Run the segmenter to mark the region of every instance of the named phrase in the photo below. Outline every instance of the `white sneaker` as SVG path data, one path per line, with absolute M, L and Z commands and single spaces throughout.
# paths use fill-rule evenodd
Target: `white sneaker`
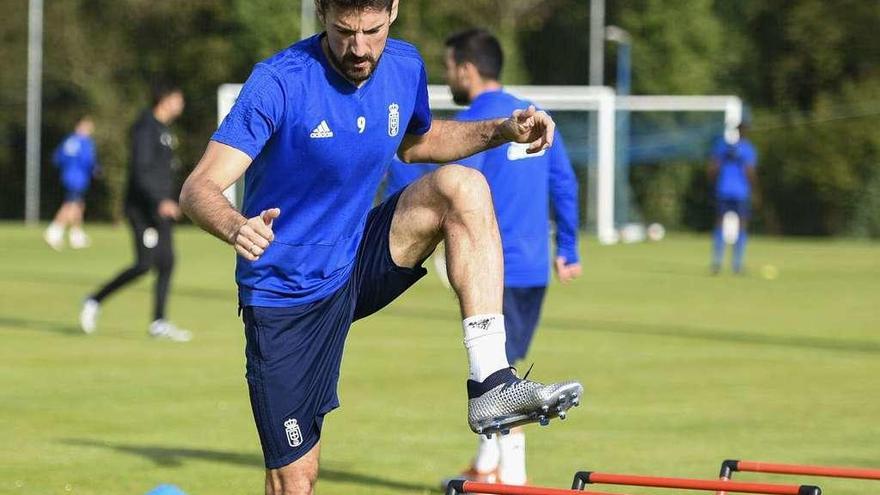
M 89 247 L 91 244 L 91 240 L 89 236 L 85 234 L 85 232 L 80 229 L 76 230 L 72 229 L 69 234 L 69 243 L 71 248 L 76 249 L 83 249 Z
M 181 329 L 169 321 L 164 319 L 160 319 L 150 323 L 149 334 L 150 336 L 158 339 L 170 340 L 176 342 L 187 342 L 192 339 L 192 335 L 189 330 Z
M 64 246 L 64 228 L 53 224 L 51 224 L 44 232 L 43 237 L 45 241 L 50 247 L 56 251 L 61 251 Z
M 91 334 L 96 331 L 97 318 L 100 307 L 100 303 L 93 299 L 89 298 L 84 301 L 80 315 L 80 326 L 84 333 Z

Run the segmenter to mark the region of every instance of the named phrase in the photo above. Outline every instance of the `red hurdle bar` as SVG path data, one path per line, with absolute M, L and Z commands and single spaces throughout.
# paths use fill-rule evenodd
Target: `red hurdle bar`
M 622 495 L 599 492 L 587 492 L 576 490 L 562 489 L 542 487 L 517 485 L 510 485 L 490 483 L 483 483 L 461 480 L 453 480 L 448 483 L 447 488 L 446 495 L 459 495 L 467 493 L 477 493 L 499 495 L 612 495 Z
M 576 474 L 572 485 L 572 489 L 581 489 L 587 484 L 605 484 L 684 489 L 777 495 L 821 495 L 821 490 L 818 486 L 806 485 L 784 485 L 761 483 L 750 483 L 716 480 L 708 480 L 685 478 L 676 478 L 588 472 L 584 471 Z
M 813 476 L 846 478 L 857 479 L 880 480 L 880 469 L 858 468 L 810 465 L 787 464 L 734 460 L 727 460 L 722 463 L 720 478 L 731 478 L 733 472 L 753 472 Z

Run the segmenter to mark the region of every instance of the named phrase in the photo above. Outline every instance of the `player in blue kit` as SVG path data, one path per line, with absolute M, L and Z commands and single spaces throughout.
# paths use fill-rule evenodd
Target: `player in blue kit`
M 92 136 L 95 127 L 93 119 L 89 116 L 83 116 L 78 120 L 72 133 L 65 137 L 53 154 L 53 163 L 59 168 L 62 185 L 66 193 L 62 205 L 56 213 L 53 220 L 44 233 L 44 239 L 49 246 L 56 250 L 63 249 L 65 229 L 69 228 L 69 237 L 70 247 L 77 249 L 89 247 L 90 241 L 82 227 L 85 204 L 84 197 L 90 185 L 92 177 L 98 171 L 96 147 Z
M 465 345 L 470 367 L 467 385 L 469 426 L 477 433 L 489 434 L 555 417 L 579 401 L 583 387 L 574 381 L 545 385 L 517 377 L 505 357 L 502 250 L 488 186 L 480 173 L 468 168 L 450 164 L 423 178 L 371 210 L 371 202 L 395 152 L 405 161 L 448 163 L 509 141 L 528 143 L 528 153 L 546 151 L 552 144 L 555 127 L 550 117 L 531 108 L 504 119 L 467 123 L 432 120 L 427 98 L 427 76 L 420 55 L 412 45 L 388 38 L 389 28 L 397 14 L 394 0 L 317 0 L 317 11 L 327 31 L 293 45 L 254 67 L 234 107 L 210 141 L 203 157 L 182 188 L 181 206 L 198 225 L 233 246 L 238 255 L 236 273 L 246 337 L 246 372 L 251 402 L 267 468 L 266 494 L 312 493 L 317 480 L 320 432 L 324 416 L 339 405 L 336 389 L 343 346 L 350 324 L 381 309 L 425 274 L 421 265 L 441 239 L 446 242 L 452 284 L 460 301 Z M 242 213 L 237 212 L 221 193 L 244 173 L 246 186 Z
M 577 182 L 558 131 L 551 149 L 531 154 L 526 153 L 524 144 L 510 143 L 466 158 L 459 163 L 482 171 L 489 183 L 500 231 L 504 256 L 504 274 L 503 311 L 506 327 L 506 353 L 509 363 L 515 363 L 525 358 L 537 326 L 549 278 L 548 261 L 550 257 L 549 232 L 550 204 L 556 225 L 556 252 L 554 266 L 561 282 L 568 282 L 581 274 L 577 245 L 578 233 Z M 473 29 L 450 36 L 446 42 L 446 77 L 455 103 L 471 106 L 455 116 L 458 121 L 474 121 L 502 117 L 516 110 L 528 108 L 531 104 L 504 91 L 499 81 L 503 63 L 503 51 L 497 39 L 485 30 Z M 526 484 L 525 435 L 519 427 L 509 435 L 491 439 L 482 437 L 472 465 L 460 476 L 474 481 Z M 419 178 L 411 172 L 429 173 L 431 165 L 412 166 L 395 161 L 389 170 L 387 195 Z
M 712 273 L 716 274 L 720 272 L 726 244 L 733 244 L 732 269 L 734 273 L 742 273 L 743 261 L 747 238 L 747 228 L 751 212 L 751 194 L 757 182 L 755 169 L 757 161 L 757 152 L 746 136 L 748 128 L 746 124 L 740 124 L 737 135 L 732 138 L 720 138 L 713 146 L 709 171 L 709 177 L 714 186 L 716 203 L 716 223 L 713 235 L 713 248 L 711 266 Z

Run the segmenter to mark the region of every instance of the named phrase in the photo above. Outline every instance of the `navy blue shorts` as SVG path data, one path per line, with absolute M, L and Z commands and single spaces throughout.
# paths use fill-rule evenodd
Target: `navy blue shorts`
M 717 205 L 716 205 L 718 217 L 722 217 L 726 213 L 730 211 L 737 213 L 741 220 L 747 220 L 750 218 L 751 206 L 749 200 L 723 199 L 717 199 Z
M 254 417 L 261 442 L 266 467 L 272 469 L 288 465 L 308 453 L 319 440 L 324 416 L 339 405 L 337 387 L 344 344 L 350 325 L 386 306 L 427 273 L 423 267 L 405 268 L 393 264 L 389 247 L 389 236 L 392 219 L 400 194 L 398 192 L 369 213 L 354 269 L 348 281 L 333 294 L 319 301 L 292 307 L 267 307 L 245 306 L 243 310 L 246 338 L 246 375 Z
M 517 288 L 505 287 L 503 294 L 503 310 L 506 332 L 506 352 L 509 363 L 513 364 L 518 361 L 525 358 L 532 340 L 539 320 L 546 289 L 546 287 Z
M 86 191 L 85 189 L 66 189 L 65 191 L 64 202 L 79 202 L 83 201 Z

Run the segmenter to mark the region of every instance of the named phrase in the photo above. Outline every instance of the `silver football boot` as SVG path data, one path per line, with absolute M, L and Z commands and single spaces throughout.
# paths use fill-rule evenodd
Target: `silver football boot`
M 507 434 L 511 428 L 531 423 L 538 423 L 545 427 L 552 418 L 565 419 L 567 410 L 579 405 L 583 390 L 582 385 L 574 380 L 545 385 L 528 379 L 528 371 L 525 376 L 496 386 L 476 397 L 470 398 L 468 404 L 468 420 L 470 428 L 476 433 L 490 437 L 494 433 Z M 474 382 L 470 382 L 468 387 L 479 386 Z

